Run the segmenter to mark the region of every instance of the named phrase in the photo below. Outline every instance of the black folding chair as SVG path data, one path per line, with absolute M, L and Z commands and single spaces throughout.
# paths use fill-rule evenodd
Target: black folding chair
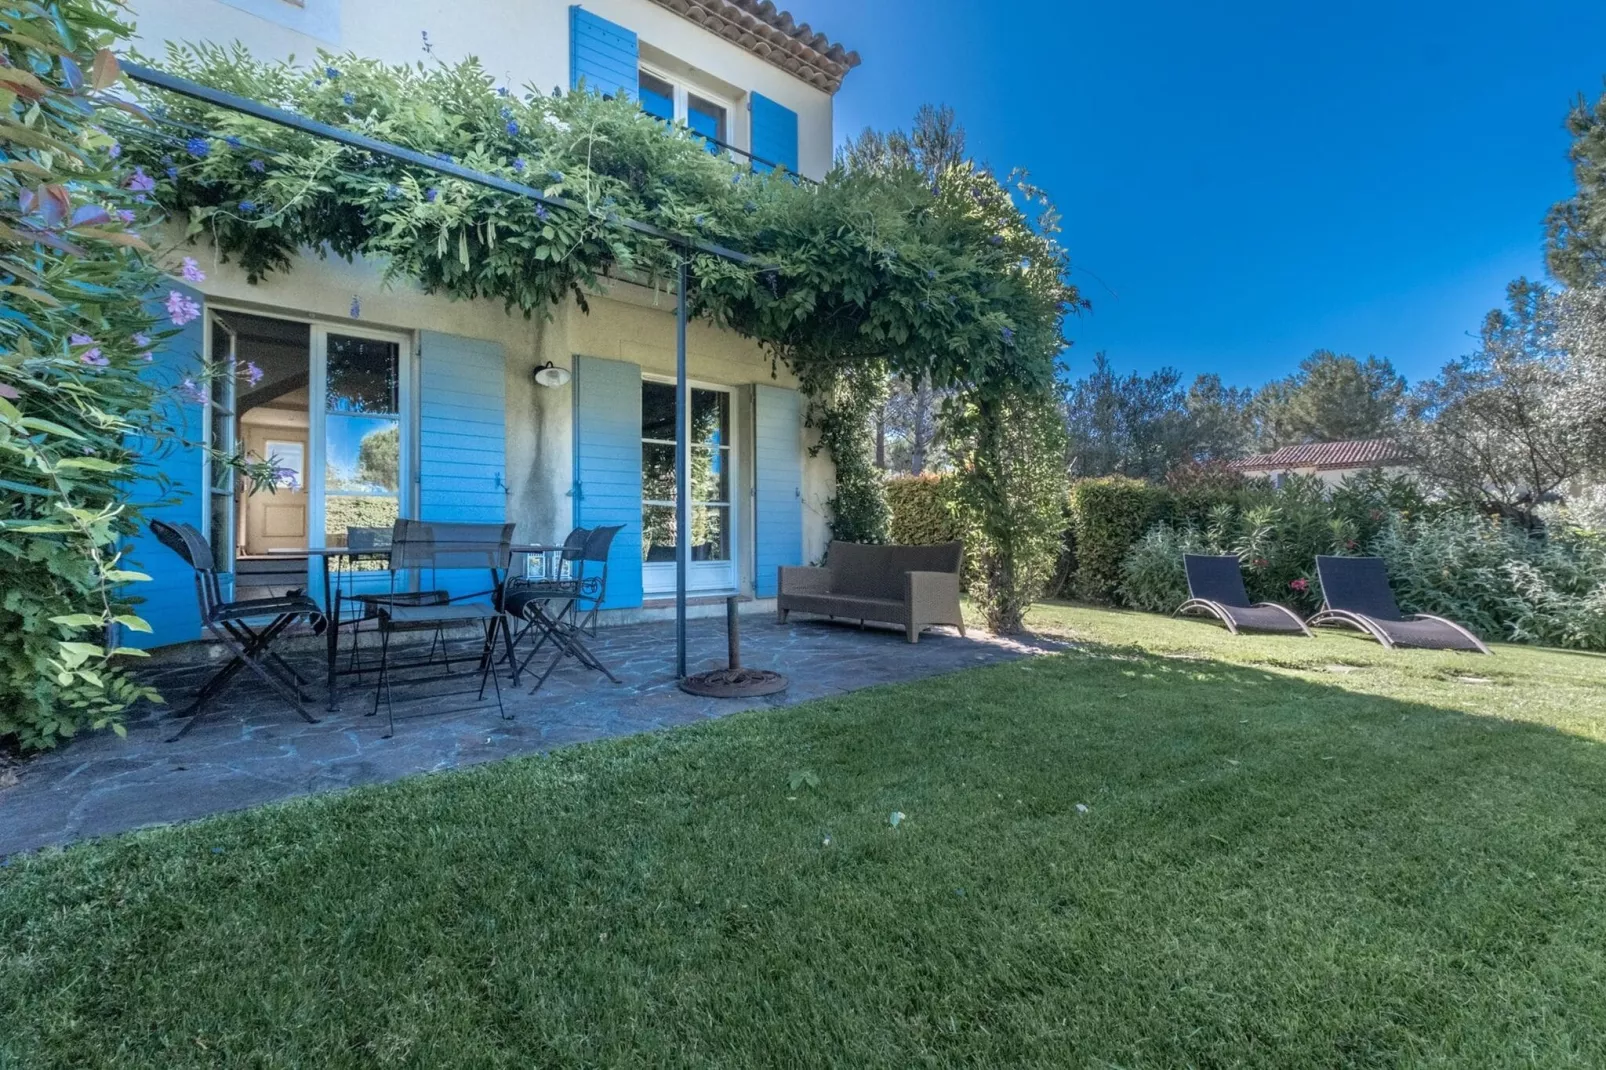
M 357 674 L 359 685 L 364 674 L 360 658 L 360 642 L 363 622 L 377 621 L 377 606 L 393 604 L 407 605 L 440 604 L 448 602 L 448 592 L 441 590 L 366 592 L 354 589 L 357 576 L 374 576 L 374 570 L 361 568 L 362 563 L 376 561 L 373 556 L 365 556 L 373 551 L 390 549 L 394 536 L 394 527 L 370 527 L 348 526 L 346 530 L 346 547 L 353 555 L 337 559 L 334 580 L 337 602 L 351 602 L 358 606 L 357 616 L 341 625 L 352 631 L 352 646 L 347 671 Z M 438 628 L 431 644 L 429 658 L 431 662 L 437 645 L 443 643 L 442 633 Z
M 514 674 L 515 685 L 519 674 L 542 643 L 551 638 L 557 649 L 532 689 L 532 693 L 538 690 L 565 657 L 572 657 L 588 668 L 601 672 L 616 684 L 620 682 L 583 641 L 585 637 L 595 637 L 598 616 L 606 594 L 608 557 L 611 545 L 623 525 L 598 527 L 589 533 L 576 565 L 576 580 L 569 590 L 550 599 L 533 598 L 519 602 L 519 615 L 541 631 L 541 638 Z M 561 603 L 555 612 L 547 607 L 553 603 Z
M 299 588 L 277 597 L 230 601 L 224 601 L 214 554 L 207 539 L 194 526 L 153 520 L 149 529 L 162 544 L 177 553 L 194 571 L 201 622 L 233 655 L 230 661 L 203 686 L 191 704 L 176 715 L 190 718 L 169 741 L 176 741 L 197 724 L 208 705 L 242 668 L 250 671 L 297 711 L 307 723 L 318 723 L 304 705 L 310 683 L 269 646 L 289 626 L 305 619 L 319 635 L 328 622 L 316 603 Z
M 501 611 L 509 568 L 514 525 L 424 522 L 397 520 L 388 558 L 391 598 L 373 605 L 381 637 L 379 676 L 371 716 L 377 713 L 382 692 L 388 719 L 387 738 L 395 733 L 390 648 L 392 634 L 400 631 L 472 626 L 482 626 L 484 638 L 479 654 L 481 672 L 477 701 L 482 701 L 487 680 L 493 683 L 499 712 L 506 718 L 495 668 L 495 643 L 506 621 Z M 436 602 L 408 604 L 394 596 L 407 593 L 396 588 L 399 574 L 414 570 L 426 575 L 430 584 L 438 582 L 440 572 L 485 570 L 490 576 L 490 588 Z M 410 683 L 426 683 L 443 677 L 408 680 Z M 418 667 L 416 663 L 395 668 Z
M 1175 611 L 1174 616 L 1195 613 L 1206 613 L 1220 619 L 1230 633 L 1236 634 L 1240 628 L 1262 631 L 1302 634 L 1309 637 L 1310 633 L 1297 614 L 1282 605 L 1270 602 L 1251 603 L 1244 584 L 1240 561 L 1234 554 L 1225 556 L 1184 554 L 1184 562 L 1190 597 Z
M 1390 649 L 1399 646 L 1491 653 L 1488 647 L 1464 626 L 1440 617 L 1424 614 L 1407 617 L 1400 610 L 1391 589 L 1384 560 L 1376 557 L 1317 556 L 1316 561 L 1324 599 L 1323 608 L 1306 621 L 1310 626 L 1339 625 L 1357 628 Z
M 576 527 L 565 537 L 562 548 L 548 557 L 552 573 L 539 579 L 510 579 L 504 601 L 504 612 L 522 625 L 515 635 L 510 628 L 512 654 L 509 655 L 515 685 L 529 662 L 551 637 L 554 611 L 556 616 L 572 615 L 577 607 L 583 575 L 585 545 L 591 534 L 591 529 Z M 522 643 L 534 633 L 535 640 L 520 662 L 515 656 Z

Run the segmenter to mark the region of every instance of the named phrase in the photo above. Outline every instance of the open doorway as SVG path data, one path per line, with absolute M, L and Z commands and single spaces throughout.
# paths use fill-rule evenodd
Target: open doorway
M 310 507 L 308 487 L 311 327 L 306 323 L 222 310 L 213 314 L 213 358 L 233 361 L 235 440 L 248 459 L 271 463 L 279 472 L 274 488 L 263 490 L 243 489 L 231 514 L 237 597 L 265 597 L 306 583 L 307 563 L 303 553 L 309 546 Z M 220 527 L 214 514 L 214 532 Z

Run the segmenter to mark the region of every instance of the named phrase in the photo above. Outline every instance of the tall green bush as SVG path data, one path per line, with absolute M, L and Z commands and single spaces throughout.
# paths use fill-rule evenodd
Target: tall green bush
M 1072 533 L 1075 541 L 1076 566 L 1071 583 L 1073 597 L 1092 602 L 1114 601 L 1121 582 L 1121 563 L 1131 548 L 1154 523 L 1164 517 L 1171 501 L 1165 489 L 1143 481 L 1118 476 L 1081 480 L 1071 488 L 1069 495 Z
M 955 490 L 952 476 L 925 474 L 916 476 L 899 476 L 886 480 L 885 492 L 891 515 L 889 529 L 892 543 L 904 545 L 926 545 L 962 539 L 961 528 L 955 514 Z

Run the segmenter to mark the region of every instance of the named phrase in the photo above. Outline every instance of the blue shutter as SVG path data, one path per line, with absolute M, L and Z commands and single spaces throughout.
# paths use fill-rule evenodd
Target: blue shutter
M 641 378 L 639 366 L 632 363 L 577 356 L 574 380 L 575 472 L 575 525 L 591 528 L 607 525 L 624 525 L 610 547 L 605 608 L 637 607 L 643 603 L 642 555 Z
M 506 520 L 507 502 L 505 479 L 505 372 L 503 350 L 499 343 L 426 331 L 420 336 L 418 518 L 425 521 L 499 524 Z M 488 588 L 485 575 L 456 568 L 435 574 L 426 571 L 418 581 L 431 589 L 444 589 L 455 597 L 472 595 Z
M 763 599 L 777 595 L 778 567 L 803 564 L 803 526 L 801 493 L 803 469 L 803 412 L 799 392 L 794 390 L 760 384 L 755 386 L 755 594 Z
M 571 9 L 571 47 L 570 51 L 571 89 L 580 89 L 583 81 L 585 90 L 611 97 L 622 95 L 634 100 L 639 94 L 638 40 L 635 33 L 574 5 Z
M 750 94 L 750 150 L 755 159 L 753 166 L 756 171 L 771 171 L 774 164 L 783 165 L 789 172 L 797 173 L 799 156 L 798 139 L 798 117 L 795 112 L 755 92 Z
M 505 364 L 502 346 L 498 343 L 425 331 L 421 336 L 418 514 L 420 520 L 501 524 L 506 519 Z
M 156 436 L 141 436 L 132 447 L 145 460 L 140 477 L 129 486 L 129 497 L 142 511 L 140 531 L 133 537 L 123 560 L 125 567 L 148 574 L 152 582 L 136 582 L 126 589 L 127 595 L 144 599 L 133 610 L 152 626 L 150 634 L 121 628 L 120 642 L 131 647 L 148 648 L 198 639 L 202 633 L 193 571 L 176 552 L 161 545 L 149 531 L 148 522 L 153 519 L 190 524 L 205 533 L 204 438 L 205 407 L 177 389 L 186 377 L 202 383 L 206 315 L 200 316 L 158 346 L 147 373 L 166 388 L 166 398 L 157 405 L 157 424 L 168 429 Z M 152 304 L 159 323 L 166 323 L 165 290 Z M 200 292 L 175 283 L 169 287 L 203 303 Z

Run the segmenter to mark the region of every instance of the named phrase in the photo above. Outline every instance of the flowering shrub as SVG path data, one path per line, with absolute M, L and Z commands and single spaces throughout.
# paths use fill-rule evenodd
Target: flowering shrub
M 107 646 L 112 627 L 148 631 L 130 603 L 144 575 L 124 567 L 119 546 L 140 522 L 128 488 L 143 472 L 144 456 L 172 439 L 162 388 L 150 373 L 153 350 L 201 312 L 191 297 L 169 286 L 135 227 L 152 218 L 154 179 L 130 161 L 113 129 L 129 117 L 104 96 L 119 74 L 109 45 L 126 32 L 106 0 L 66 0 L 49 8 L 13 4 L 0 9 L 0 365 L 0 637 L 0 747 L 45 748 L 82 729 L 112 726 L 131 703 L 154 694 L 131 679 L 122 668 L 134 651 Z M 149 306 L 148 297 L 168 290 L 165 308 Z M 204 402 L 206 386 L 191 380 L 187 388 Z M 199 276 L 192 261 L 178 273 Z

